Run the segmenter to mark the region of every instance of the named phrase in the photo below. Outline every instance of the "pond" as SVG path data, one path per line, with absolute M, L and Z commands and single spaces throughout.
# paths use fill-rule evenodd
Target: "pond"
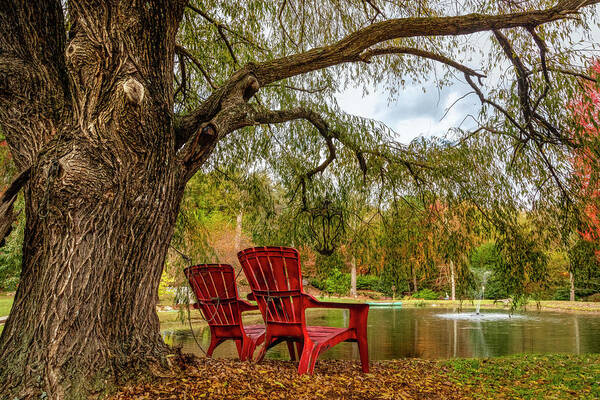
M 600 353 L 600 317 L 594 315 L 545 312 L 521 312 L 510 317 L 506 311 L 484 310 L 479 317 L 469 310 L 458 313 L 454 309 L 434 308 L 371 308 L 369 313 L 368 328 L 369 351 L 371 360 L 380 360 L 413 357 L 432 359 L 459 357 L 490 357 L 521 353 Z M 307 310 L 307 319 L 311 325 L 347 326 L 348 312 L 344 310 Z M 190 330 L 182 325 L 181 329 L 177 328 L 163 331 L 163 336 L 168 344 L 182 346 L 184 352 L 202 355 L 195 342 Z M 355 343 L 343 343 L 321 354 L 321 358 L 344 359 L 358 359 L 358 349 Z M 214 357 L 237 357 L 234 341 L 227 341 L 215 350 Z M 267 358 L 278 359 L 289 359 L 286 346 L 283 342 L 267 352 Z M 210 332 L 207 326 L 194 331 L 197 340 L 204 349 L 208 347 Z M 257 323 L 260 317 L 251 315 L 252 323 Z

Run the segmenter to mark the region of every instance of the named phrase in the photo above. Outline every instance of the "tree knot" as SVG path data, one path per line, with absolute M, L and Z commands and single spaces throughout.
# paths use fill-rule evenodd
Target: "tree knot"
M 247 101 L 260 89 L 260 85 L 258 81 L 258 80 L 254 74 L 250 74 L 246 76 L 244 85 L 245 87 L 243 94 L 243 98 L 246 102 Z
M 141 83 L 134 78 L 128 78 L 123 84 L 123 90 L 127 101 L 132 104 L 139 106 L 143 101 L 145 92 L 144 87 Z

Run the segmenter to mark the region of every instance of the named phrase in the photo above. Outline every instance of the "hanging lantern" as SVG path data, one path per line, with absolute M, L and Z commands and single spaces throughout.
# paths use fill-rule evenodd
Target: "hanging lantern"
M 319 205 L 309 209 L 305 209 L 304 212 L 307 218 L 309 233 L 313 241 L 315 250 L 322 255 L 327 256 L 331 255 L 337 247 L 339 241 L 343 234 L 345 229 L 342 209 L 334 205 L 329 199 L 325 199 Z

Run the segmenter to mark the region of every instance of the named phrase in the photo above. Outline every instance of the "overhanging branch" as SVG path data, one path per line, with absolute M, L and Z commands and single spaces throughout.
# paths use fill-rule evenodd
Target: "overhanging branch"
M 361 57 L 365 51 L 379 44 L 390 40 L 410 37 L 466 35 L 478 32 L 518 27 L 532 27 L 573 16 L 583 7 L 600 2 L 600 0 L 588 0 L 586 1 L 561 1 L 555 6 L 548 9 L 497 15 L 472 14 L 448 17 L 404 18 L 387 20 L 375 23 L 348 35 L 336 43 L 293 55 L 261 63 L 251 63 L 239 70 L 220 88 L 214 91 L 204 103 L 193 112 L 180 118 L 177 124 L 177 136 L 187 140 L 204 123 L 214 117 L 221 107 L 221 102 L 238 83 L 247 76 L 251 75 L 256 78 L 260 87 L 294 76 L 344 63 L 364 61 Z M 439 55 L 420 54 L 455 67 L 472 76 L 479 76 L 476 72 Z M 218 23 L 211 18 L 212 23 Z
M 569 17 L 575 14 L 583 7 L 599 3 L 600 0 L 588 0 L 586 1 L 560 1 L 556 6 L 543 10 L 537 10 L 498 15 L 471 14 L 451 17 L 407 18 L 392 19 L 372 24 L 349 35 L 343 39 L 331 45 L 317 48 L 301 53 L 250 66 L 251 71 L 255 74 L 261 86 L 286 78 L 343 63 L 360 61 L 360 53 L 376 45 L 393 39 L 429 36 L 451 36 L 471 34 L 477 32 L 528 26 L 535 26 Z
M 398 55 L 409 54 L 437 61 L 450 66 L 466 74 L 482 78 L 486 75 L 477 72 L 472 69 L 457 62 L 445 56 L 424 50 L 406 47 L 383 47 L 379 48 L 368 49 L 359 55 L 361 61 L 369 63 L 372 57 L 382 55 L 389 55 L 393 54 Z

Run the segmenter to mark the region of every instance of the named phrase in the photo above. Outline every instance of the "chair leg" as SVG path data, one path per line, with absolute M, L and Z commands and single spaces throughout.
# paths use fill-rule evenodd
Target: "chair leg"
M 235 342 L 238 354 L 240 361 L 244 361 L 245 359 L 244 344 L 242 340 L 240 339 L 236 340 L 235 341 Z
M 316 347 L 315 345 L 311 355 L 311 361 L 308 369 L 308 373 L 312 375 L 314 371 L 315 365 L 321 350 L 321 345 L 317 345 Z
M 252 361 L 253 361 L 253 357 L 255 350 L 257 346 L 257 342 L 254 341 L 250 339 L 248 342 L 247 346 L 246 353 L 247 360 Z
M 358 345 L 361 362 L 362 370 L 365 374 L 369 372 L 369 363 L 368 344 L 366 335 L 362 335 L 358 338 L 357 343 Z
M 310 367 L 311 359 L 314 347 L 314 343 L 306 338 L 303 345 L 303 349 L 302 353 L 298 367 L 298 374 L 303 374 L 308 372 Z
M 261 349 L 258 357 L 257 358 L 256 362 L 261 362 L 264 358 L 266 352 L 272 340 L 270 335 L 266 335 L 265 338 L 262 349 Z
M 303 349 L 303 341 L 298 341 L 294 344 L 296 345 L 296 349 L 298 357 L 300 357 L 302 355 Z
M 296 361 L 296 356 L 294 348 L 294 342 L 292 341 L 287 341 L 287 345 L 290 356 L 291 361 Z
M 206 352 L 206 356 L 208 357 L 212 357 L 213 351 L 214 353 L 215 348 L 223 342 L 223 339 L 219 339 L 217 338 L 211 337 L 211 342 Z

